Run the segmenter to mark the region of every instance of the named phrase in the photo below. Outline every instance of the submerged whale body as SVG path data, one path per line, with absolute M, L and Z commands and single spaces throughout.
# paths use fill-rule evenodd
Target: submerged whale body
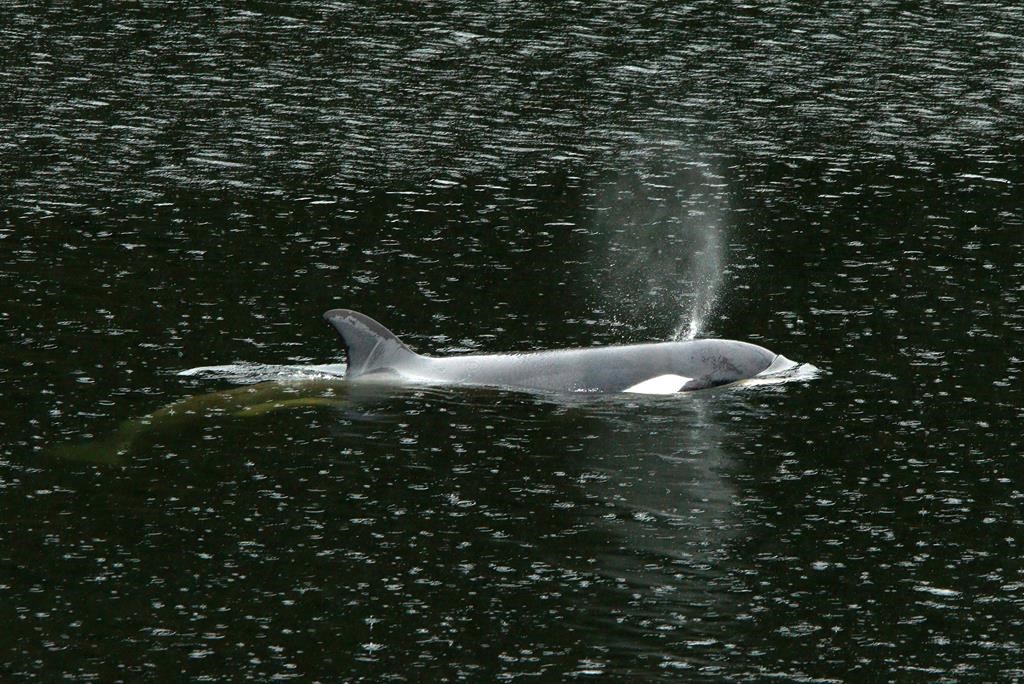
M 473 354 L 442 357 L 430 357 L 415 353 L 386 328 L 368 316 L 346 309 L 332 309 L 323 315 L 339 334 L 348 358 L 346 377 L 351 380 L 394 380 L 428 384 L 487 386 L 537 391 L 614 393 L 621 392 L 663 394 L 711 388 L 790 368 L 796 365 L 784 357 L 757 345 L 733 340 L 710 339 L 505 354 Z

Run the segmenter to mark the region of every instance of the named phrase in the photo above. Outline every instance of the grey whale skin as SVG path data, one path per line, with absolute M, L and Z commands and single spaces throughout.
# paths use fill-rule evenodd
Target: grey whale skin
M 339 335 L 347 353 L 347 378 L 351 380 L 410 381 L 414 383 L 485 386 L 552 392 L 625 392 L 663 394 L 709 388 L 739 381 L 795 364 L 784 357 L 757 345 L 733 340 L 710 339 L 503 354 L 472 354 L 443 357 L 430 357 L 416 354 L 380 323 L 365 315 L 348 309 L 331 309 L 323 315 Z

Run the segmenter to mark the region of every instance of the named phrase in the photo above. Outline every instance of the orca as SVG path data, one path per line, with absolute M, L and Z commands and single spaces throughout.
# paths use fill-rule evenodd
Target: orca
M 331 309 L 323 315 L 340 337 L 347 354 L 346 379 L 354 381 L 407 382 L 421 384 L 478 386 L 542 392 L 670 394 L 712 388 L 796 367 L 794 362 L 761 346 L 736 340 L 707 339 L 516 353 L 471 354 L 437 357 L 416 354 L 389 330 L 369 316 L 347 309 Z

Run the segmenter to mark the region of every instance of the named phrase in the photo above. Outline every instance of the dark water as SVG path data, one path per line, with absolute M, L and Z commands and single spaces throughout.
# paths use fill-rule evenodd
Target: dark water
M 195 2 L 180 10 L 142 1 L 125 7 L 6 3 L 0 16 L 0 316 L 4 331 L 0 386 L 0 671 L 8 678 L 382 681 L 605 680 L 1008 681 L 1024 677 L 1024 482 L 1021 375 L 1024 370 L 1024 9 L 1004 1 L 974 3 L 567 3 L 547 8 L 511 3 L 251 3 L 249 11 Z M 505 351 L 667 339 L 705 310 L 701 334 L 751 340 L 826 371 L 815 381 L 676 397 L 577 401 L 496 391 L 398 390 L 369 399 L 310 385 L 273 390 L 296 399 L 288 409 L 240 412 L 219 405 L 157 419 L 116 465 L 62 458 L 59 444 L 106 439 L 122 424 L 190 396 L 237 388 L 231 375 L 176 376 L 197 365 L 327 363 L 340 357 L 335 339 L 318 316 L 335 305 L 377 316 L 420 352 Z

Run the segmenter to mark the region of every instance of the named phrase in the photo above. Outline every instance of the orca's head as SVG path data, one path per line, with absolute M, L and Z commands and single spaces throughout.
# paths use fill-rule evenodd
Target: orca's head
M 790 364 L 789 360 L 763 347 L 754 344 L 732 340 L 718 340 L 710 339 L 693 341 L 699 345 L 689 352 L 687 360 L 691 373 L 683 373 L 691 379 L 682 386 L 682 391 L 688 391 L 711 388 L 729 384 L 754 377 L 771 369 L 779 358 Z

